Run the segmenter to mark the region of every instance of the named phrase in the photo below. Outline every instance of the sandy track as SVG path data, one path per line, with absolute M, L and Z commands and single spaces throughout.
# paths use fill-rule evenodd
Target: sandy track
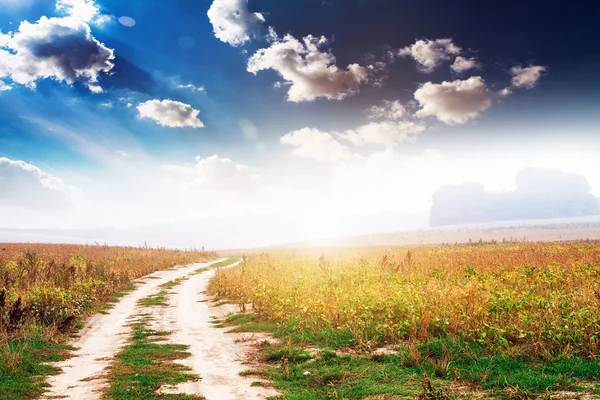
M 187 345 L 192 356 L 178 362 L 189 367 L 203 379 L 196 382 L 187 382 L 174 388 L 166 388 L 163 392 L 174 393 L 201 394 L 209 400 L 248 400 L 261 399 L 279 394 L 274 389 L 250 386 L 255 378 L 240 377 L 239 373 L 252 368 L 243 363 L 252 347 L 253 340 L 261 336 L 253 334 L 232 334 L 221 328 L 214 328 L 211 316 L 222 317 L 228 307 L 212 308 L 205 293 L 210 279 L 215 272 L 211 270 L 201 274 L 193 275 L 174 289 L 169 301 L 171 307 L 154 308 L 157 315 L 153 329 L 172 331 L 171 342 Z
M 78 349 L 72 358 L 54 365 L 62 369 L 62 373 L 47 379 L 50 386 L 41 399 L 61 398 L 76 400 L 96 400 L 102 397 L 102 391 L 108 386 L 104 375 L 106 368 L 110 366 L 113 358 L 125 344 L 130 330 L 127 326 L 133 315 L 137 313 L 137 301 L 155 293 L 160 285 L 176 279 L 184 277 L 201 268 L 210 265 L 206 264 L 195 264 L 177 269 L 158 272 L 151 275 L 159 279 L 147 279 L 140 282 L 136 289 L 122 298 L 106 315 L 98 314 L 90 319 L 80 333 L 79 338 L 71 344 Z M 194 319 L 204 318 L 204 316 L 196 316 L 189 314 L 184 317 Z M 189 302 L 197 301 L 190 297 Z M 195 276 L 209 276 L 205 274 Z

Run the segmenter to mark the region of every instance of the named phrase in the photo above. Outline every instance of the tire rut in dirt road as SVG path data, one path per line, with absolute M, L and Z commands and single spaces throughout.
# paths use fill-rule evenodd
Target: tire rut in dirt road
M 164 307 L 156 311 L 161 314 L 154 318 L 153 329 L 172 331 L 171 342 L 189 346 L 188 351 L 192 354 L 188 359 L 176 361 L 191 368 L 192 372 L 200 376 L 201 380 L 194 382 L 187 382 L 164 391 L 164 393 L 181 393 L 203 395 L 209 400 L 247 400 L 262 399 L 280 394 L 274 389 L 250 385 L 256 380 L 240 376 L 240 372 L 247 370 L 248 366 L 243 363 L 251 347 L 247 339 L 252 335 L 227 333 L 224 329 L 216 328 L 212 322 L 214 311 L 208 302 L 205 293 L 210 279 L 214 274 L 213 269 L 202 273 L 192 275 L 173 290 L 169 300 L 170 307 Z
M 54 364 L 63 371 L 58 375 L 48 378 L 49 388 L 40 399 L 49 399 L 96 400 L 102 398 L 102 391 L 106 389 L 108 383 L 105 376 L 106 370 L 110 365 L 114 356 L 125 345 L 130 329 L 128 325 L 136 311 L 138 301 L 154 293 L 160 285 L 186 276 L 199 269 L 224 260 L 218 260 L 211 263 L 195 264 L 176 269 L 157 272 L 151 275 L 157 279 L 143 280 L 132 292 L 124 296 L 106 315 L 98 314 L 90 319 L 80 333 L 79 337 L 71 344 L 78 349 L 70 359 Z

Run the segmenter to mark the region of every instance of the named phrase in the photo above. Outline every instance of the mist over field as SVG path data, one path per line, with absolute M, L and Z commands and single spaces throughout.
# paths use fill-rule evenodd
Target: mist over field
M 455 186 L 445 186 L 437 190 L 433 195 L 433 203 L 430 215 L 430 226 L 434 227 L 441 226 L 503 221 L 511 221 L 592 216 L 600 214 L 600 198 L 596 197 L 591 193 L 589 183 L 585 177 L 579 174 L 555 170 L 535 169 L 531 168 L 520 171 L 516 177 L 516 188 L 510 191 L 496 192 L 486 191 L 482 183 L 466 183 Z

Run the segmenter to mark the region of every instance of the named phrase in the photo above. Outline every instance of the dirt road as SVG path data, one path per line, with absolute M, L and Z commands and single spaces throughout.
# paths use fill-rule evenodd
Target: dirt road
M 138 305 L 139 301 L 156 293 L 160 285 L 181 278 L 188 278 L 172 289 L 168 307 L 155 307 L 149 311 L 155 315 L 154 322 L 159 329 L 173 332 L 171 342 L 190 346 L 191 358 L 179 361 L 201 377 L 200 381 L 183 384 L 179 387 L 163 388 L 162 392 L 196 394 L 205 396 L 209 400 L 260 399 L 278 394 L 271 389 L 250 386 L 253 380 L 241 377 L 238 373 L 249 368 L 241 363 L 248 349 L 248 338 L 226 333 L 223 329 L 214 328 L 211 317 L 220 310 L 212 310 L 204 294 L 213 270 L 209 270 L 198 274 L 193 273 L 210 264 L 195 264 L 185 267 L 151 274 L 156 279 L 142 279 L 135 290 L 125 296 L 105 315 L 97 315 L 90 319 L 73 345 L 78 348 L 73 357 L 56 365 L 64 372 L 48 379 L 50 387 L 42 399 L 60 398 L 78 400 L 101 400 L 103 391 L 107 388 L 106 371 L 115 356 L 126 343 L 130 332 L 129 324 L 137 314 L 150 312 Z

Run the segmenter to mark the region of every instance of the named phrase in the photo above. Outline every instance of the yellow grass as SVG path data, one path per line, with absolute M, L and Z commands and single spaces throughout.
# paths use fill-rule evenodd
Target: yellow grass
M 314 254 L 297 254 L 253 255 L 237 268 L 219 271 L 211 283 L 210 290 L 218 295 L 253 303 L 258 318 L 275 321 L 303 332 L 319 333 L 325 330 L 350 334 L 357 345 L 370 346 L 407 340 L 426 340 L 436 338 L 460 339 L 505 348 L 514 344 L 540 355 L 561 353 L 597 357 L 600 329 L 600 241 L 563 243 L 480 243 L 471 245 L 385 249 L 377 248 L 327 253 L 320 257 Z
M 98 246 L 25 244 L 0 244 L 0 341 L 11 336 L 19 335 L 24 326 L 39 326 L 65 330 L 77 318 L 95 309 L 99 305 L 107 301 L 113 293 L 124 289 L 135 279 L 156 271 L 179 265 L 210 260 L 216 258 L 216 253 L 143 248 Z

